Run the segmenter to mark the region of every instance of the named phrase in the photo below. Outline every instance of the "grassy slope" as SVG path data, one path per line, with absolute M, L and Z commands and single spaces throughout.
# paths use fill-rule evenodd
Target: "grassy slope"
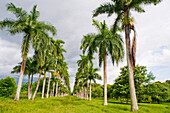
M 115 102 L 111 100 L 108 101 L 108 106 L 103 106 L 103 101 L 101 100 L 95 100 L 95 99 L 90 102 L 90 101 L 80 99 L 76 97 L 70 96 L 66 96 L 68 97 L 57 97 L 59 98 L 52 97 L 54 98 L 37 99 L 34 101 L 30 100 L 22 99 L 18 102 L 12 100 L 0 98 L 0 113 L 106 113 L 131 113 L 130 110 L 130 104 L 122 104 Z M 139 106 L 140 112 L 138 113 L 170 113 L 170 103 L 162 104 L 152 104 L 140 103 Z

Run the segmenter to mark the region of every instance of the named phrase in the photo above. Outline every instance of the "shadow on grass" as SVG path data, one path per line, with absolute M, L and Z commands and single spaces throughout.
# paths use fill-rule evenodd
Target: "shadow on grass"
M 108 100 L 108 103 L 118 104 L 123 105 L 131 105 L 129 102 L 128 104 L 126 103 L 117 102 L 110 100 Z

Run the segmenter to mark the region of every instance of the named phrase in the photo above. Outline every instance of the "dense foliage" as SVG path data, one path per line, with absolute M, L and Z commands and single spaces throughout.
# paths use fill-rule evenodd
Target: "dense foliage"
M 17 85 L 14 78 L 13 78 L 9 76 L 3 79 L 0 79 L 0 96 L 9 96 L 13 94 L 14 93 L 15 93 L 17 86 Z

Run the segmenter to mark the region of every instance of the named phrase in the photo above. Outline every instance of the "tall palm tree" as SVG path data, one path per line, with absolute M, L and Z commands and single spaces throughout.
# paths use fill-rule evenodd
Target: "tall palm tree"
M 50 84 L 51 73 L 49 73 L 48 84 L 47 89 L 47 93 L 46 97 L 48 98 L 49 94 Z
M 40 21 L 41 22 L 37 21 L 37 20 L 40 14 L 36 9 L 37 6 L 36 5 L 34 6 L 32 11 L 30 11 L 30 14 L 27 14 L 27 12 L 21 8 L 17 8 L 13 3 L 9 3 L 8 5 L 7 3 L 7 10 L 11 12 L 16 16 L 17 20 L 10 19 L 6 19 L 2 21 L 0 21 L 0 28 L 3 29 L 7 28 L 10 33 L 13 34 L 20 33 L 24 33 L 23 42 L 21 49 L 22 58 L 23 58 L 20 75 L 17 90 L 16 95 L 14 100 L 18 101 L 19 99 L 20 92 L 21 88 L 22 82 L 25 66 L 26 61 L 27 57 L 27 55 L 29 51 L 30 41 L 32 44 L 33 48 L 38 49 L 39 47 L 39 42 L 43 40 L 42 39 L 44 40 L 44 36 L 42 38 L 42 35 L 47 35 L 47 31 L 49 31 L 54 35 L 56 34 L 56 30 L 55 27 Z
M 34 58 L 29 57 L 28 59 L 27 57 L 25 68 L 24 75 L 28 75 L 28 99 L 31 99 L 32 93 L 32 87 L 33 79 L 33 75 L 36 74 L 38 69 L 36 68 L 36 64 L 35 60 L 32 59 Z M 10 72 L 13 73 L 20 73 L 21 69 L 22 62 L 18 63 L 18 65 L 14 67 L 12 71 Z M 32 74 L 31 81 L 31 85 L 30 82 L 30 77 Z
M 89 47 L 93 41 L 95 37 L 95 34 L 94 33 L 90 33 L 88 34 L 83 36 L 83 38 L 81 42 L 81 47 L 79 48 L 83 51 L 83 55 L 85 55 L 86 49 L 87 51 Z M 96 50 L 97 52 L 97 49 Z
M 96 34 L 95 38 L 92 43 L 89 47 L 88 54 L 91 58 L 95 52 L 96 48 L 99 50 L 99 66 L 101 67 L 103 61 L 104 63 L 104 95 L 104 105 L 107 105 L 107 73 L 106 69 L 107 63 L 107 56 L 110 54 L 112 61 L 113 66 L 116 61 L 117 65 L 123 59 L 124 55 L 123 46 L 123 41 L 120 35 L 116 33 L 114 34 L 110 31 L 105 22 L 105 21 L 102 23 L 97 22 L 99 21 L 93 20 L 93 25 L 97 28 L 98 32 L 98 34 Z
M 58 78 L 56 78 L 56 88 L 55 97 L 59 96 L 58 95 L 58 85 L 60 81 L 60 79 Z
M 82 74 L 80 78 L 85 78 L 85 80 L 83 81 L 85 81 L 89 80 L 90 82 L 90 90 L 89 99 L 91 102 L 91 82 L 92 80 L 95 84 L 96 82 L 95 78 L 96 79 L 101 80 L 101 76 L 96 72 L 99 71 L 99 68 L 93 68 L 93 65 L 91 65 L 89 69 L 83 73 Z
M 81 47 L 79 48 L 83 51 L 83 55 L 85 55 L 86 50 L 87 50 L 93 41 L 95 37 L 95 34 L 94 33 L 90 33 L 88 34 L 83 36 L 83 38 L 81 42 Z M 87 97 L 86 97 L 88 100 L 88 93 L 89 81 L 87 81 Z M 91 65 L 89 64 L 91 59 L 88 57 L 89 61 L 88 64 Z M 96 51 L 97 53 L 97 48 Z M 91 61 L 91 63 L 92 63 L 92 62 Z
M 52 72 L 51 74 L 52 74 L 51 81 L 52 82 L 52 85 L 53 87 L 52 87 L 52 92 L 51 95 L 52 97 L 54 96 L 54 92 L 55 92 L 55 85 L 56 85 L 56 83 L 57 83 L 62 80 L 59 80 L 59 76 L 57 72 Z M 58 76 L 56 77 L 56 75 Z M 57 77 L 58 77 L 58 78 Z
M 87 56 L 83 55 L 79 55 L 81 56 L 81 60 L 79 60 L 77 61 L 79 68 L 80 66 L 80 71 L 79 69 L 80 73 L 83 73 L 88 70 L 88 66 L 90 65 L 89 62 L 92 63 L 92 61 L 93 57 L 90 58 L 87 54 Z M 88 79 L 86 83 L 87 83 L 87 90 L 86 99 L 88 99 L 88 90 L 89 84 Z
M 49 49 L 46 50 L 45 57 L 45 61 L 43 67 L 42 67 L 44 71 L 43 85 L 42 90 L 42 98 L 44 98 L 45 83 L 46 77 L 46 72 L 49 72 L 51 70 L 55 70 L 56 64 L 56 55 L 55 57 L 53 50 L 54 52 L 53 43 L 51 43 L 53 39 L 51 37 L 49 43 L 50 41 L 50 43 L 47 48 Z
M 130 22 L 131 16 L 130 18 L 130 13 L 132 10 L 140 13 L 145 11 L 142 7 L 143 4 L 156 4 L 162 1 L 163 0 L 111 0 L 111 3 L 105 3 L 100 5 L 93 13 L 93 17 L 95 17 L 99 15 L 100 14 L 108 14 L 108 17 L 112 15 L 114 12 L 117 16 L 115 20 L 113 30 L 114 34 L 116 30 L 116 26 L 120 23 L 122 24 L 122 26 L 125 30 L 125 34 L 126 48 L 126 52 L 127 62 L 129 74 L 129 83 L 131 99 L 131 111 L 136 111 L 140 110 L 138 108 L 137 102 L 135 89 L 134 84 L 134 80 L 133 73 L 135 65 L 135 58 L 136 50 L 135 52 L 136 47 L 136 43 L 134 38 L 131 47 L 130 40 L 130 32 L 132 25 L 131 27 Z

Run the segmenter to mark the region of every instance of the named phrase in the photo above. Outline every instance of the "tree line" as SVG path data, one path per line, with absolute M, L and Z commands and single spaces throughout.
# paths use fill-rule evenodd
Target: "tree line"
M 159 81 L 153 82 L 153 79 L 154 81 L 156 77 L 154 76 L 152 72 L 147 72 L 146 66 L 142 66 L 136 65 L 134 73 L 134 79 L 135 87 L 137 98 L 138 103 L 145 102 L 150 102 L 148 103 L 157 102 L 159 105 L 159 103 L 164 102 L 170 102 L 170 80 L 166 80 L 165 82 L 161 82 Z M 127 103 L 128 105 L 130 98 L 130 93 L 128 77 L 128 68 L 129 67 L 125 66 L 120 69 L 121 71 L 119 76 L 114 80 L 114 84 L 110 85 L 111 84 L 107 84 L 107 98 L 112 99 L 119 100 L 121 104 L 122 103 Z M 95 82 L 90 84 L 90 91 L 87 92 L 87 85 L 85 83 L 83 87 L 81 83 L 79 84 L 81 85 L 75 85 L 73 92 L 73 94 L 81 98 L 86 99 L 88 93 L 90 95 L 89 100 L 91 100 L 91 97 L 98 99 L 103 99 L 104 97 L 104 93 L 103 95 L 104 89 L 104 85 L 98 84 Z M 86 89 L 84 92 L 83 89 L 83 88 Z
M 59 39 L 55 40 L 52 36 L 56 35 L 56 29 L 53 25 L 48 22 L 40 21 L 38 19 L 40 15 L 40 13 L 37 9 L 37 5 L 34 5 L 33 9 L 29 13 L 24 10 L 21 8 L 16 7 L 13 3 L 8 3 L 7 6 L 7 11 L 9 11 L 13 14 L 15 15 L 16 19 L 12 19 L 8 18 L 3 20 L 4 21 L 0 21 L 0 29 L 2 30 L 4 29 L 10 31 L 8 32 L 14 35 L 14 34 L 23 33 L 23 40 L 21 48 L 21 52 L 22 62 L 18 63 L 18 65 L 14 67 L 12 73 L 20 73 L 17 90 L 16 93 L 15 98 L 14 100 L 18 101 L 19 99 L 22 84 L 23 76 L 24 75 L 28 75 L 28 99 L 31 99 L 31 97 L 33 101 L 35 97 L 39 88 L 41 77 L 43 74 L 44 76 L 43 81 L 42 94 L 42 98 L 44 98 L 44 94 L 45 86 L 48 86 L 47 91 L 47 97 L 48 99 L 50 85 L 50 81 L 52 81 L 53 87 L 53 94 L 54 92 L 54 88 L 56 84 L 56 90 L 58 87 L 58 80 L 62 79 L 64 82 L 64 86 L 61 87 L 63 87 L 70 91 L 70 84 L 69 80 L 68 67 L 63 54 L 67 50 L 64 50 L 63 45 L 65 42 Z M 35 74 L 39 74 L 38 80 L 36 84 L 36 87 L 34 93 L 32 93 L 33 78 Z M 29 49 L 31 44 L 33 49 L 34 49 L 34 53 L 33 57 L 28 57 Z M 45 85 L 46 81 L 46 77 L 47 73 L 49 74 L 48 85 Z M 52 73 L 52 77 L 51 79 L 51 75 Z

